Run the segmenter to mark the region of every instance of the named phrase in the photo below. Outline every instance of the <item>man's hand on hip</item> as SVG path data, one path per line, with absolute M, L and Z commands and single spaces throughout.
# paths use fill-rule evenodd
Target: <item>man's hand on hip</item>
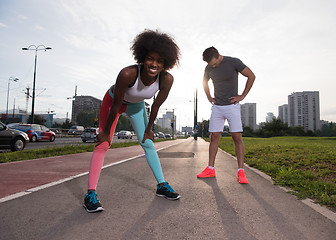
M 230 103 L 236 104 L 243 100 L 245 98 L 241 95 L 237 95 L 237 96 L 229 98 L 230 99 Z

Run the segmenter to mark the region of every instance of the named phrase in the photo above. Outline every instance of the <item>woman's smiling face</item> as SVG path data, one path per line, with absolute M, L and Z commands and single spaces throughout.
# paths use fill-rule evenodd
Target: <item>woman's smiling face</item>
M 146 57 L 144 63 L 144 68 L 148 76 L 154 77 L 161 72 L 164 68 L 164 58 L 159 54 L 155 52 L 149 52 Z

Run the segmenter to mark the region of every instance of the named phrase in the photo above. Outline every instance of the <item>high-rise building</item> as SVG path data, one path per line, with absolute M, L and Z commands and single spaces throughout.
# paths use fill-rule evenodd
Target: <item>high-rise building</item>
M 288 96 L 288 116 L 289 114 L 288 121 L 289 127 L 298 126 L 303 126 L 305 130 L 310 130 L 315 131 L 320 129 L 320 116 L 319 95 L 319 91 L 304 91 L 302 92 L 295 92 Z
M 171 127 L 171 120 L 168 118 L 159 118 L 158 117 L 157 122 L 156 124 L 163 128 L 165 128 L 170 129 Z
M 98 119 L 101 103 L 102 101 L 94 97 L 90 96 L 75 96 L 72 105 L 72 118 L 71 122 L 74 124 L 76 124 L 76 117 L 80 111 L 83 111 L 87 113 L 96 113 Z
M 242 124 L 245 126 L 247 126 L 254 130 L 256 130 L 257 127 L 256 122 L 256 103 L 244 103 L 246 104 L 241 104 L 241 110 Z
M 278 117 L 282 122 L 287 123 L 288 123 L 288 104 L 284 104 L 278 107 Z

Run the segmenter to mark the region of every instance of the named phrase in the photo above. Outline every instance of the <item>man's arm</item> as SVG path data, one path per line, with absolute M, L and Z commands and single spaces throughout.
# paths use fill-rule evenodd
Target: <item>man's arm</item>
M 208 83 L 209 81 L 209 77 L 208 79 L 205 75 L 203 78 L 203 88 L 206 95 L 208 99 L 211 104 L 216 104 L 216 99 L 212 97 L 210 91 Z
M 245 88 L 242 94 L 234 97 L 229 98 L 232 100 L 230 102 L 235 104 L 238 103 L 244 99 L 249 92 L 252 87 L 253 84 L 255 80 L 255 76 L 253 72 L 247 67 L 245 67 L 243 71 L 240 73 L 244 76 L 247 77 L 247 81 L 245 87 Z

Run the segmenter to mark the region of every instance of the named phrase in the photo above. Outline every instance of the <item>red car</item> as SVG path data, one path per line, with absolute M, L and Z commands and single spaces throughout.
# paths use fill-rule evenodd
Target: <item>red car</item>
M 20 124 L 14 128 L 17 130 L 19 130 L 28 134 L 28 136 L 31 142 L 34 142 L 42 140 L 46 140 L 52 142 L 55 140 L 56 136 L 56 134 L 52 131 L 46 127 L 42 125 L 36 124 Z

